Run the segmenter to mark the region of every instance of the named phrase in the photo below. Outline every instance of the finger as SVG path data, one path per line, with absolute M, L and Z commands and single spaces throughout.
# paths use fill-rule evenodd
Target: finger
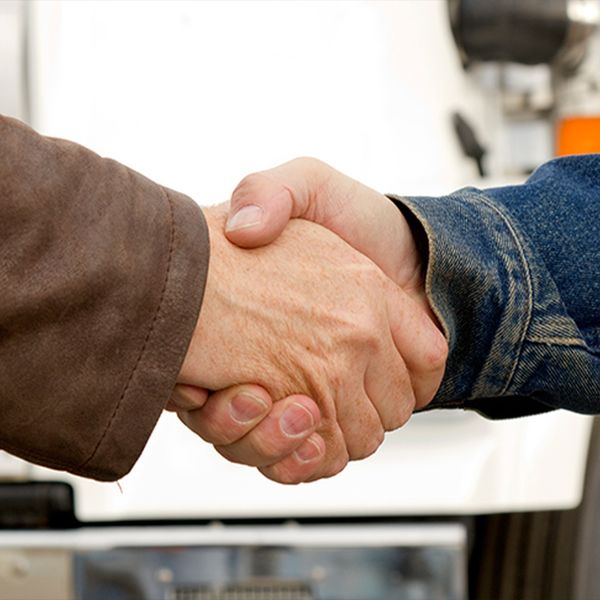
M 349 462 L 350 458 L 346 446 L 344 435 L 335 416 L 323 416 L 321 425 L 317 431 L 325 443 L 325 455 L 320 461 L 315 471 L 304 480 L 306 481 L 313 481 L 334 476 L 343 470 Z
M 317 473 L 316 472 L 325 456 L 326 448 L 325 442 L 321 436 L 317 433 L 313 433 L 310 437 L 305 440 L 295 451 L 275 464 L 268 466 L 259 468 L 260 472 L 271 480 L 286 484 L 296 484 L 306 481 Z
M 336 406 L 337 420 L 344 439 L 349 459 L 356 460 L 364 458 L 370 455 L 381 445 L 384 435 L 384 428 L 379 415 L 370 397 L 369 397 L 362 388 L 358 394 L 355 390 L 351 394 L 341 391 L 336 399 Z M 373 392 L 380 392 L 376 388 Z
M 215 445 L 217 451 L 230 461 L 260 467 L 274 464 L 296 450 L 316 429 L 320 422 L 320 412 L 316 404 L 309 397 L 298 395 L 292 395 L 275 403 L 267 416 L 246 435 L 237 441 L 226 445 Z
M 273 404 L 270 395 L 262 387 L 255 385 L 239 385 L 211 394 L 203 407 L 197 410 L 180 412 L 179 416 L 185 425 L 207 442 L 220 445 L 229 444 L 242 438 L 267 416 Z
M 200 408 L 205 404 L 209 396 L 208 390 L 194 386 L 183 384 L 177 384 L 164 410 L 175 412 L 180 411 L 188 411 Z
M 325 403 L 321 413 L 321 422 L 316 433 L 313 434 L 298 447 L 295 452 L 275 463 L 265 467 L 261 467 L 260 471 L 269 478 L 282 483 L 299 483 L 303 481 L 314 481 L 332 476 L 342 471 L 349 461 L 349 456 L 346 446 L 346 440 L 338 422 L 334 405 Z M 320 453 L 324 448 L 324 454 Z M 318 452 L 319 456 L 315 457 Z
M 401 272 L 415 270 L 406 266 L 401 258 L 415 255 L 413 238 L 407 223 L 399 211 L 387 197 L 342 174 L 319 160 L 308 158 L 299 158 L 272 169 L 250 175 L 243 179 L 233 192 L 230 204 L 230 215 L 226 228 L 226 235 L 231 242 L 242 247 L 250 248 L 268 244 L 279 236 L 291 218 L 303 218 L 324 226 L 338 235 L 357 250 L 369 257 L 389 276 L 397 280 Z M 390 252 L 389 243 L 395 243 L 394 252 Z
M 292 216 L 293 202 L 293 196 L 289 189 L 262 173 L 257 173 L 247 177 L 236 187 L 231 198 L 229 218 L 226 225 L 225 233 L 229 241 L 241 247 L 248 248 L 254 248 L 269 244 L 279 236 L 285 228 Z
M 416 408 L 421 408 L 431 401 L 440 385 L 443 375 L 448 351 L 448 347 L 445 337 L 420 307 L 402 290 L 390 282 L 386 296 L 391 333 L 394 344 L 404 361 L 409 372 L 415 397 Z
M 272 169 L 252 174 L 244 178 L 233 192 L 230 203 L 230 214 L 226 227 L 226 235 L 230 241 L 240 246 L 249 248 L 268 244 L 279 236 L 291 218 L 300 217 L 322 224 L 322 218 L 317 216 L 316 209 L 320 209 L 319 215 L 327 215 L 330 211 L 328 202 L 329 194 L 323 194 L 325 184 L 336 171 L 324 163 L 315 159 L 301 158 L 289 162 Z
M 358 208 L 366 203 L 364 198 L 354 199 L 358 190 L 362 191 L 366 190 L 378 196 L 380 195 L 337 171 L 321 161 L 311 158 L 298 158 L 268 170 L 252 174 L 244 178 L 235 189 L 230 200 L 230 216 L 226 226 L 227 237 L 234 243 L 248 247 L 255 247 L 260 239 L 261 244 L 266 244 L 274 240 L 282 231 L 290 218 L 303 218 L 328 227 L 331 221 L 349 207 Z M 390 204 L 386 197 L 382 196 L 385 203 Z
M 415 406 L 415 398 L 412 381 L 406 366 L 394 345 L 390 333 L 389 345 L 384 351 L 370 362 L 365 373 L 364 384 L 366 393 L 378 414 L 381 423 L 385 431 L 392 431 L 404 425 L 413 413 Z M 372 453 L 377 449 L 378 445 L 373 448 Z M 383 441 L 383 434 L 380 439 L 381 444 Z

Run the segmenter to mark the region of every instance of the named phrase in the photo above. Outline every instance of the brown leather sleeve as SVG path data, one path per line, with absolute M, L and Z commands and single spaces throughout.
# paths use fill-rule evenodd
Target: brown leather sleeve
M 200 208 L 185 196 L 167 189 L 114 161 L 105 159 L 74 143 L 42 137 L 18 121 L 0 116 L 0 448 L 33 462 L 100 480 L 114 480 L 126 474 L 137 460 L 173 388 L 196 323 L 204 291 L 209 251 L 207 228 Z

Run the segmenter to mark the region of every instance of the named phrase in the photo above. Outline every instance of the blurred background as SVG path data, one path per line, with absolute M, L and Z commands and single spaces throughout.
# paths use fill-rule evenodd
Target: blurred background
M 538 165 L 558 155 L 600 151 L 600 1 L 589 0 L 425 0 L 330 2 L 100 2 L 3 0 L 0 4 L 0 112 L 22 119 L 44 134 L 70 139 L 124 163 L 160 183 L 190 195 L 201 205 L 225 201 L 243 175 L 304 155 L 314 156 L 380 191 L 410 195 L 447 193 L 465 185 L 488 187 L 523 181 Z M 402 430 L 389 435 L 379 453 L 330 480 L 290 488 L 272 483 L 250 468 L 229 464 L 165 413 L 137 465 L 118 485 L 89 481 L 38 467 L 0 452 L 0 599 L 100 598 L 369 600 L 451 598 L 600 599 L 600 583 L 594 572 L 600 553 L 600 449 L 592 418 L 559 412 L 507 422 L 490 422 L 474 414 L 447 412 L 418 415 Z

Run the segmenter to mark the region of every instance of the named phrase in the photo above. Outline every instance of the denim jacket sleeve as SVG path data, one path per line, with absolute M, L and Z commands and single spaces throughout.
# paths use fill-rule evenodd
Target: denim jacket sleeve
M 421 225 L 427 239 L 428 255 L 426 287 L 429 298 L 449 340 L 450 351 L 443 382 L 429 408 L 471 408 L 491 418 L 514 417 L 562 408 L 584 413 L 600 413 L 600 154 L 556 159 L 539 168 L 524 185 L 486 190 L 464 189 L 445 197 L 393 198 L 404 211 L 409 211 Z

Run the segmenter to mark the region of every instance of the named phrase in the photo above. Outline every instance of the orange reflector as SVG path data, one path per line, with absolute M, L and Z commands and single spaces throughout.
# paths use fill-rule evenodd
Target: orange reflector
M 577 154 L 600 153 L 600 117 L 577 116 L 562 119 L 558 125 L 556 148 L 557 156 L 561 156 Z

